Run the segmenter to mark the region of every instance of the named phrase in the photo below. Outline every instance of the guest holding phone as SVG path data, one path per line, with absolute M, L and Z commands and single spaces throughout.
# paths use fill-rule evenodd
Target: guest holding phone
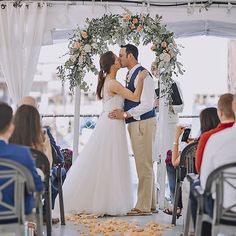
M 184 126 L 176 126 L 175 135 L 172 151 L 168 151 L 166 161 L 167 175 L 169 183 L 170 194 L 171 198 L 171 204 L 173 204 L 174 200 L 174 196 L 176 181 L 176 170 L 175 168 L 179 165 L 180 155 L 179 145 L 180 141 L 180 137 L 182 136 L 181 141 L 182 143 L 186 143 L 190 142 L 189 136 L 191 131 L 192 130 L 188 127 Z M 182 195 L 180 192 L 180 195 L 178 203 L 177 213 L 177 217 L 178 219 L 181 215 L 183 206 L 182 201 Z M 169 208 L 164 209 L 164 213 L 171 215 L 172 215 L 172 206 L 168 207 Z
M 201 134 L 198 138 L 192 139 L 188 137 L 186 140 L 186 137 L 185 137 L 189 131 L 186 127 L 187 126 L 177 126 L 176 129 L 175 136 L 175 140 L 173 144 L 172 155 L 172 164 L 175 168 L 176 167 L 179 165 L 180 159 L 180 155 L 181 149 L 180 151 L 179 146 L 181 134 L 184 141 L 185 140 L 184 142 L 188 143 L 188 144 L 194 141 L 199 140 L 202 134 L 217 127 L 220 122 L 217 112 L 217 109 L 214 107 L 210 107 L 201 111 L 200 116 L 200 130 Z M 183 134 L 185 130 L 185 135 Z
M 189 134 L 190 136 L 191 129 L 185 126 L 179 125 L 181 126 L 176 126 L 175 137 L 175 141 L 173 142 L 172 155 L 172 164 L 175 168 L 176 167 L 179 165 L 180 159 L 180 155 L 181 151 L 179 149 L 180 138 L 182 135 L 181 142 L 190 143 L 194 141 L 193 139 L 189 139 Z
M 173 144 L 172 152 L 170 152 L 169 156 L 171 159 L 171 163 L 167 163 L 167 168 L 169 168 L 167 172 L 168 179 L 169 181 L 169 185 L 172 202 L 173 202 L 174 198 L 175 185 L 176 181 L 176 172 L 175 168 L 179 166 L 180 160 L 180 155 L 182 150 L 180 147 L 180 143 L 184 143 L 188 144 L 197 140 L 199 140 L 199 137 L 194 139 L 189 137 L 189 135 L 191 131 L 188 124 L 188 126 L 181 125 L 177 125 L 179 126 L 176 126 L 175 134 L 175 138 Z M 210 107 L 201 111 L 200 116 L 200 130 L 201 134 L 214 128 L 218 125 L 220 121 L 217 114 L 217 109 L 214 107 Z M 177 211 L 177 219 L 180 215 L 181 217 L 182 207 L 182 192 L 181 190 Z M 164 209 L 164 213 L 171 215 L 172 215 L 172 207 Z M 184 147 L 186 146 L 185 144 Z

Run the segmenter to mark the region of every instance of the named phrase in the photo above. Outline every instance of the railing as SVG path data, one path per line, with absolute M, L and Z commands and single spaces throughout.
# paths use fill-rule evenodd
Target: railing
M 49 114 L 45 114 L 41 116 L 44 118 L 53 118 L 62 117 L 66 117 L 71 118 L 75 116 L 72 114 L 55 114 L 57 115 Z M 80 117 L 99 117 L 99 115 L 95 114 L 80 114 Z
M 62 117 L 74 117 L 74 115 L 72 114 L 55 114 L 57 115 L 49 114 L 45 114 L 41 116 L 44 118 L 45 117 L 51 118 Z M 80 117 L 99 117 L 99 115 L 97 114 L 80 114 Z M 199 118 L 199 116 L 195 115 L 183 115 L 179 116 L 179 118 Z
M 45 114 L 43 115 L 42 116 L 44 125 L 48 125 L 50 126 L 55 137 L 59 145 L 63 148 L 68 148 L 72 149 L 73 138 L 72 129 L 74 121 L 74 115 L 72 114 Z M 91 131 L 96 125 L 99 115 L 97 114 L 81 114 L 80 117 L 80 124 L 79 131 L 78 135 L 80 136 L 79 150 L 81 151 L 83 147 L 86 143 L 91 133 Z M 191 115 L 183 115 L 179 116 L 181 123 L 183 119 L 185 121 L 182 123 L 189 123 L 194 124 L 199 121 L 197 119 L 195 123 L 195 118 L 199 118 L 199 116 Z M 192 125 L 192 128 L 196 128 L 195 129 L 195 131 L 198 130 L 198 125 Z M 194 119 L 194 121 L 189 121 L 189 119 Z M 192 134 L 194 134 L 194 130 L 192 129 Z M 64 120 L 64 118 L 66 118 L 69 120 Z

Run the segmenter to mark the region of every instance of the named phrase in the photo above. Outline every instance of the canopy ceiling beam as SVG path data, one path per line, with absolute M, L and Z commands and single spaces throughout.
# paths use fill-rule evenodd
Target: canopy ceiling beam
M 236 6 L 236 0 L 226 1 L 228 0 L 214 1 L 210 0 L 202 1 L 192 1 L 194 0 L 183 1 L 177 0 L 173 1 L 169 1 L 157 0 L 158 1 L 150 0 L 118 0 L 120 1 L 114 0 L 104 0 L 106 1 L 98 0 L 48 0 L 41 0 L 38 2 L 43 2 L 57 4 L 62 4 L 60 3 L 72 5 L 79 4 L 95 4 L 93 3 L 100 4 L 118 4 L 122 3 L 142 6 L 145 5 L 156 7 L 171 7 L 186 6 L 190 4 L 200 5 L 206 7 L 204 8 L 208 8 L 212 6 L 220 7 L 221 6 L 227 6 L 231 5 L 232 6 Z M 0 3 L 9 2 L 14 2 L 18 4 L 16 5 L 20 5 L 21 2 L 36 2 L 33 0 L 0 0 Z

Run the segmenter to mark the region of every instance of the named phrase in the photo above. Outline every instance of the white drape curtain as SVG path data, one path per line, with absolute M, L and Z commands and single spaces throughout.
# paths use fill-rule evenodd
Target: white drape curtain
M 47 4 L 29 3 L 22 3 L 22 7 L 14 7 L 12 2 L 5 2 L 6 7 L 0 10 L 0 65 L 9 90 L 10 95 L 16 105 L 18 100 L 29 94 L 32 84 L 37 64 L 43 37 L 47 11 Z

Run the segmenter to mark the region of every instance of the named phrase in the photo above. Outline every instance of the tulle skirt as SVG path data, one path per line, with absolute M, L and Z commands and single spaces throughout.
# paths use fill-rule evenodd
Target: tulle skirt
M 133 200 L 131 182 L 131 174 L 128 156 L 127 139 L 125 125 L 123 120 L 112 120 L 108 118 L 108 114 L 104 112 L 100 117 L 94 130 L 89 140 L 79 156 L 70 169 L 63 185 L 63 189 L 65 213 L 78 213 L 118 215 L 125 215 L 133 206 Z M 59 208 L 58 199 L 56 199 L 55 212 L 59 212 Z

